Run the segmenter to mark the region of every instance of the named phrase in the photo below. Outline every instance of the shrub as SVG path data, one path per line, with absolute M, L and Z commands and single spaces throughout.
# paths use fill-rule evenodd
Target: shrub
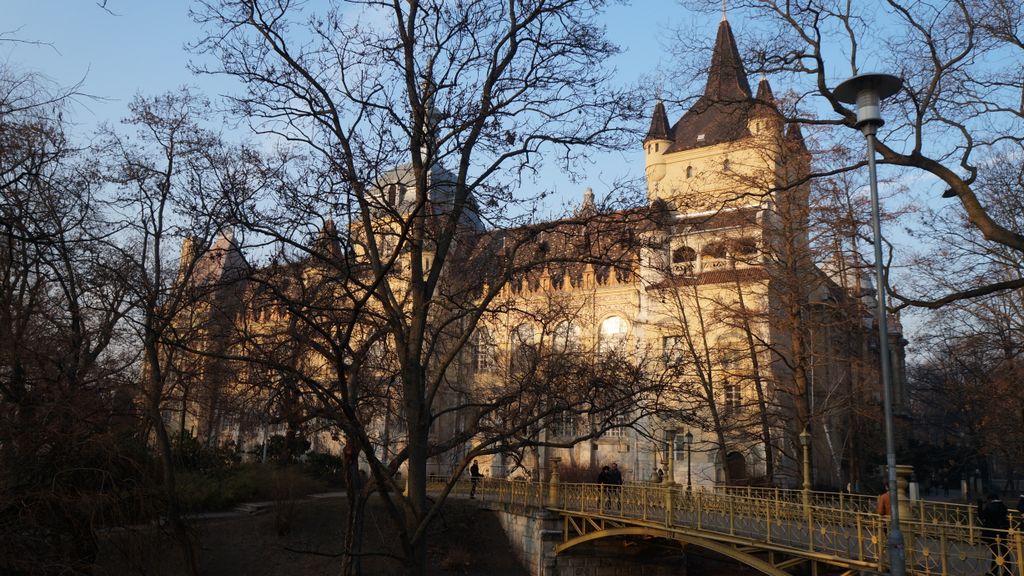
M 211 447 L 204 444 L 190 434 L 186 433 L 178 436 L 173 446 L 175 466 L 178 470 L 210 472 L 222 470 L 240 462 L 241 458 L 235 446 L 231 444 L 227 444 L 221 447 Z
M 343 486 L 345 483 L 345 476 L 343 473 L 343 462 L 342 458 L 329 453 L 315 452 L 309 452 L 304 456 L 303 468 L 309 475 L 315 478 L 323 480 L 334 486 Z
M 280 467 L 273 465 L 250 464 L 232 467 L 217 474 L 211 474 L 193 471 L 180 472 L 177 477 L 177 488 L 182 507 L 189 512 L 225 510 L 243 502 L 290 500 L 326 490 L 328 484 L 323 480 L 312 477 L 298 467 Z

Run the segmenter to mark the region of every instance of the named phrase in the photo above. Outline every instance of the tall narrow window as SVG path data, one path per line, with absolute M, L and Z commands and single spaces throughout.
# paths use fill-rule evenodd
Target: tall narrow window
M 682 336 L 675 335 L 673 336 L 666 336 L 662 338 L 662 356 L 666 366 L 677 366 L 682 363 L 684 342 Z
M 522 369 L 526 368 L 534 357 L 536 344 L 535 335 L 535 331 L 532 325 L 525 323 L 516 327 L 510 336 L 510 347 L 512 366 L 515 369 Z
M 737 382 L 727 381 L 724 388 L 725 396 L 725 408 L 728 410 L 737 410 L 740 408 L 742 400 L 741 395 L 740 386 Z
M 480 326 L 476 331 L 474 358 L 474 371 L 482 373 L 494 373 L 496 366 L 497 346 L 489 330 Z
M 580 335 L 581 331 L 579 325 L 567 320 L 556 325 L 552 334 L 552 348 L 554 352 L 561 353 L 570 352 L 579 350 L 580 346 Z

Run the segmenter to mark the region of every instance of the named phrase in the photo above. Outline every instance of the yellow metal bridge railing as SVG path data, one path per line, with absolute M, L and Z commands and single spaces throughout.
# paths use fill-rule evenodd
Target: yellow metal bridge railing
M 888 519 L 875 514 L 875 497 L 825 492 L 808 492 L 806 505 L 803 491 L 770 488 L 726 487 L 688 491 L 683 487 L 641 483 L 613 487 L 597 484 L 563 484 L 483 479 L 478 480 L 475 497 L 508 505 L 551 509 L 569 517 L 597 519 L 677 534 L 684 542 L 689 535 L 773 553 L 782 553 L 853 569 L 886 570 Z M 976 510 L 974 506 L 914 500 L 901 523 L 906 542 L 907 572 L 917 575 L 970 575 L 997 574 L 1021 576 L 1020 560 L 1024 552 L 1019 518 L 1014 519 L 1009 530 L 984 530 L 976 525 Z M 453 494 L 469 495 L 473 486 L 470 480 L 461 480 L 449 486 Z M 566 522 L 565 541 L 583 534 L 571 534 L 574 523 Z M 436 478 L 436 490 L 450 485 L 447 479 Z

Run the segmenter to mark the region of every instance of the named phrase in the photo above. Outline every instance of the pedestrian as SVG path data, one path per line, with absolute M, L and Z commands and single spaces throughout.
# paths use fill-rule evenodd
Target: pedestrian
M 470 498 L 475 500 L 475 493 L 477 489 L 479 481 L 483 474 L 481 474 L 476 460 L 474 460 L 470 468 L 471 482 L 471 487 Z
M 609 487 L 612 500 L 616 503 L 620 510 L 622 505 L 621 498 L 621 487 L 623 483 L 623 479 L 617 463 L 612 463 L 609 473 Z
M 1006 506 L 1001 500 L 996 492 L 992 491 L 988 496 L 988 501 L 981 506 L 979 513 L 979 518 L 982 528 L 982 539 L 989 548 L 992 554 L 992 559 L 987 574 L 994 576 L 1011 576 L 1009 557 L 1009 548 L 1006 542 L 1007 532 L 1009 528 L 1008 511 Z
M 876 507 L 876 514 L 885 518 L 891 517 L 891 499 L 889 486 L 886 482 L 883 486 L 884 492 L 878 497 Z
M 610 467 L 607 465 L 603 465 L 597 478 L 597 482 L 599 485 L 600 496 L 599 497 L 599 502 L 603 502 L 605 507 L 609 506 L 610 502 L 610 494 L 608 486 L 610 485 L 611 477 Z

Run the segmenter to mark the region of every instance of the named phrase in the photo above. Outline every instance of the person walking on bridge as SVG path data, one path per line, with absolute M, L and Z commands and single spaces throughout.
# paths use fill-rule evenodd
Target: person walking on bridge
M 622 507 L 621 494 L 621 489 L 623 482 L 622 474 L 618 467 L 617 463 L 612 463 L 609 473 L 609 481 L 611 496 L 613 500 L 621 511 Z
M 477 489 L 479 481 L 483 474 L 481 474 L 476 460 L 474 460 L 470 468 L 471 481 L 471 485 L 470 498 L 475 500 L 475 493 Z
M 887 519 L 891 516 L 891 499 L 889 486 L 887 483 L 883 485 L 883 493 L 878 497 L 876 507 L 876 514 Z
M 992 559 L 987 574 L 993 576 L 1013 576 L 1010 567 L 1010 552 L 1006 540 L 1009 527 L 1008 510 L 1006 506 L 995 491 L 989 493 L 987 502 L 980 507 L 979 517 L 982 527 L 982 539 L 989 548 L 992 554 Z

